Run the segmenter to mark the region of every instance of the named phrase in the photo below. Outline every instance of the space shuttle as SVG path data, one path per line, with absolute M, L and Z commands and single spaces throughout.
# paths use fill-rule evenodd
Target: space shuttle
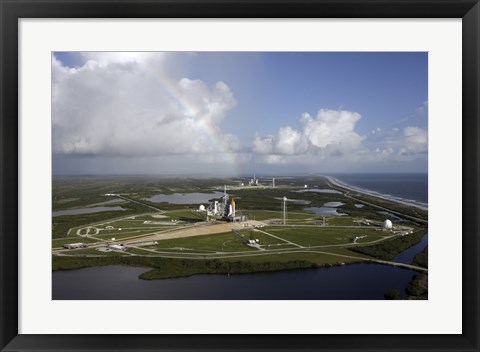
M 232 200 L 229 206 L 229 211 L 228 216 L 235 217 L 235 201 L 233 197 L 232 196 Z

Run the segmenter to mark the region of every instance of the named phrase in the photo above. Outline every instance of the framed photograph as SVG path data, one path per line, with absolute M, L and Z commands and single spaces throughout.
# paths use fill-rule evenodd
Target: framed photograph
M 264 2 L 155 1 L 146 3 L 69 1 L 39 2 L 2 1 L 1 80 L 1 229 L 1 349 L 6 351 L 41 350 L 318 350 L 425 350 L 478 351 L 479 244 L 478 236 L 479 1 L 354 1 Z

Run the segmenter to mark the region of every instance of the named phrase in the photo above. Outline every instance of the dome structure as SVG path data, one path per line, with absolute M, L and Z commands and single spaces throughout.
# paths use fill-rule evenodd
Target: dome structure
M 383 228 L 386 229 L 392 229 L 393 227 L 393 225 L 391 221 L 392 220 L 386 219 L 383 224 Z
M 199 207 L 199 211 L 205 211 L 206 209 L 204 205 L 200 205 Z

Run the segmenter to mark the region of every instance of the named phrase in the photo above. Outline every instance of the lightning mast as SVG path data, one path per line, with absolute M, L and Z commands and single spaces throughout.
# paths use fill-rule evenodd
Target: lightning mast
M 283 216 L 283 225 L 286 225 L 286 219 L 287 205 L 287 201 L 288 199 L 284 196 L 282 200 L 283 200 L 282 206 Z

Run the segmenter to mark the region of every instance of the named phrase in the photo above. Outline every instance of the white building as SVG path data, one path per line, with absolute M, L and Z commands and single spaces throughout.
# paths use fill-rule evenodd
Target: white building
M 64 244 L 63 247 L 67 249 L 71 249 L 86 248 L 87 246 L 87 244 L 83 243 L 72 243 L 70 244 Z
M 122 244 L 111 244 L 107 247 L 113 250 L 122 250 L 122 251 L 126 250 L 126 247 Z
M 383 228 L 389 230 L 391 230 L 393 227 L 393 225 L 391 221 L 392 220 L 386 219 L 383 224 Z

